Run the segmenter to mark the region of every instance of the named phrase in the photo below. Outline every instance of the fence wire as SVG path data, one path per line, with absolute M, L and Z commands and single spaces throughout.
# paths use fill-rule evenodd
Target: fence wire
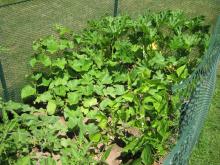
M 113 15 L 114 1 L 108 0 L 85 0 L 81 1 L 71 0 L 52 0 L 48 1 L 42 0 L 32 0 L 30 1 L 16 1 L 12 4 L 3 4 L 3 7 L 0 8 L 0 45 L 1 45 L 8 49 L 8 50 L 0 54 L 0 59 L 2 63 L 4 70 L 9 93 L 11 99 L 15 100 L 19 100 L 20 96 L 20 91 L 21 87 L 25 82 L 25 75 L 29 73 L 30 69 L 29 70 L 28 63 L 32 54 L 32 45 L 33 41 L 41 37 L 47 36 L 52 33 L 55 24 L 61 24 L 74 30 L 79 31 L 85 27 L 87 21 L 104 15 Z

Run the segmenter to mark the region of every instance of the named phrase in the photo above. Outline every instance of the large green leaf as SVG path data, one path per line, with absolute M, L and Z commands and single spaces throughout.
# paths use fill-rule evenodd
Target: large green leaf
M 129 79 L 128 78 L 127 74 L 118 72 L 115 72 L 114 75 L 114 82 L 125 82 Z
M 51 53 L 52 54 L 58 51 L 59 49 L 59 44 L 52 35 L 51 37 L 50 37 L 43 41 L 43 45 L 47 47 L 47 51 Z
M 186 67 L 186 65 L 184 65 L 180 67 L 176 70 L 177 75 L 180 76 L 182 74 Z
M 103 90 L 105 86 L 103 85 L 94 85 L 94 92 L 99 95 L 101 96 L 105 94 L 104 93 Z
M 62 77 L 58 77 L 54 78 L 54 80 L 50 83 L 49 88 L 50 89 L 52 89 L 57 86 L 66 86 L 68 82 L 69 76 L 67 73 L 66 75 L 65 75 Z
M 124 100 L 125 99 L 127 101 L 132 102 L 133 101 L 135 96 L 133 95 L 135 94 L 128 92 L 130 93 L 127 93 L 122 96 Z
M 91 134 L 89 137 L 89 139 L 93 142 L 99 142 L 101 138 L 101 134 L 99 133 L 94 133 L 96 134 Z
M 55 101 L 54 100 L 50 100 L 47 105 L 47 112 L 49 115 L 53 115 L 56 111 L 57 106 Z
M 68 84 L 67 85 L 70 90 L 73 91 L 78 89 L 81 82 L 81 80 L 75 79 L 73 80 L 68 81 Z
M 125 93 L 125 89 L 123 85 L 114 85 L 115 90 L 114 88 L 115 92 L 115 94 L 118 95 L 123 95 Z
M 103 110 L 107 107 L 110 106 L 110 108 L 113 104 L 113 101 L 108 98 L 106 98 L 100 103 L 100 107 L 102 111 Z
M 28 98 L 36 95 L 36 89 L 33 87 L 29 85 L 28 85 L 24 87 L 21 92 L 21 97 L 23 100 L 28 99 Z
M 94 117 L 96 117 L 96 121 L 97 120 L 99 124 L 98 125 L 100 128 L 105 129 L 107 125 L 108 121 L 107 117 L 103 114 L 99 113 Z
M 76 72 L 80 72 L 87 71 L 89 70 L 93 63 L 91 59 L 83 58 L 80 59 L 70 60 L 68 62 L 71 68 L 75 70 Z
M 78 103 L 81 99 L 81 95 L 82 97 L 81 93 L 77 92 L 70 92 L 66 95 L 68 96 L 67 102 L 71 105 L 73 105 L 78 104 Z
M 67 62 L 65 58 L 57 58 L 57 59 L 53 61 L 52 66 L 59 67 L 57 68 L 64 69 L 66 64 L 67 64 Z
M 16 163 L 16 165 L 30 165 L 31 163 L 31 158 L 28 156 L 24 157 L 23 157 L 19 159 L 18 160 Z
M 158 68 L 162 68 L 166 65 L 165 60 L 165 59 L 161 53 L 157 52 L 156 52 L 154 57 L 153 58 L 149 60 L 149 65 L 157 69 Z
M 93 135 L 98 132 L 99 132 L 98 127 L 93 123 L 89 123 L 91 124 L 83 125 L 84 127 L 84 131 L 90 135 L 92 135 L 93 133 Z
M 174 36 L 172 40 L 170 41 L 169 46 L 172 50 L 176 50 L 182 47 L 183 45 L 183 41 L 181 36 Z
M 46 54 L 40 53 L 42 54 L 38 54 L 33 58 L 31 59 L 30 64 L 33 68 L 37 63 L 39 63 L 45 66 L 46 67 L 47 67 L 51 65 L 51 60 Z
M 135 148 L 138 147 L 138 142 L 139 144 L 140 140 L 136 138 L 134 139 L 127 144 L 123 149 L 123 152 L 129 152 L 129 151 L 133 153 L 134 155 L 135 153 Z
M 104 58 L 102 53 L 100 52 L 97 53 L 92 56 L 92 58 L 99 69 L 101 69 L 101 68 L 104 64 Z
M 18 103 L 10 101 L 9 100 L 8 105 L 7 103 L 4 107 L 4 109 L 9 111 L 14 110 L 18 110 L 22 108 L 24 106 L 20 103 Z M 2 108 L 1 105 L 0 108 Z
M 60 41 L 59 46 L 60 50 L 63 50 L 67 48 L 71 48 L 72 50 L 73 46 L 74 48 L 73 41 L 65 40 L 67 39 L 63 39 L 61 40 Z
M 69 139 L 62 138 L 61 141 L 61 145 L 66 148 L 66 147 L 71 146 L 72 141 Z
M 94 86 L 91 84 L 84 86 L 80 86 L 78 87 L 78 91 L 79 91 L 83 94 L 81 95 L 90 96 L 93 94 L 94 90 Z
M 64 97 L 65 96 L 67 91 L 68 91 L 68 88 L 65 86 L 58 86 L 53 88 L 55 94 L 59 96 L 63 96 Z
M 47 102 L 52 99 L 52 93 L 51 95 L 50 91 L 47 91 L 43 93 L 38 95 L 35 101 L 35 102 L 39 103 L 40 102 Z
M 116 94 L 115 89 L 114 87 L 108 87 L 103 90 L 105 96 L 109 96 L 108 95 L 114 98 L 115 98 Z
M 101 84 L 111 84 L 112 82 L 112 78 L 109 74 L 109 72 L 105 70 L 104 72 L 99 72 L 95 75 L 98 79 L 100 83 Z
M 87 99 L 84 99 L 83 104 L 85 107 L 90 107 L 98 104 L 97 99 L 95 98 L 91 98 Z

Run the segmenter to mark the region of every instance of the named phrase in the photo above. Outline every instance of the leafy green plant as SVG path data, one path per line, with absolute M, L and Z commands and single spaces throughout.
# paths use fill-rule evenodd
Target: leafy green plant
M 190 75 L 198 63 L 202 53 L 206 51 L 208 39 L 208 26 L 203 25 L 203 16 L 189 19 L 181 12 L 166 11 L 158 13 L 147 13 L 134 20 L 127 16 L 111 17 L 105 17 L 100 20 L 91 21 L 86 29 L 81 34 L 75 34 L 68 29 L 59 25 L 55 26 L 59 35 L 44 38 L 34 42 L 33 48 L 35 53 L 30 62 L 33 69 L 29 84 L 22 89 L 21 96 L 25 103 L 32 104 L 36 109 L 13 118 L 10 122 L 15 121 L 17 128 L 28 124 L 24 128 L 30 135 L 34 143 L 26 142 L 26 152 L 22 152 L 23 156 L 30 155 L 30 161 L 34 160 L 30 153 L 30 148 L 35 148 L 43 153 L 49 153 L 48 160 L 42 160 L 43 162 L 48 161 L 52 163 L 54 159 L 53 155 L 59 155 L 59 160 L 64 164 L 79 164 L 92 163 L 96 164 L 106 160 L 111 150 L 111 145 L 116 144 L 121 147 L 120 157 L 123 163 L 143 164 L 150 165 L 168 152 L 171 145 L 170 139 L 175 138 L 177 133 L 179 112 L 181 101 L 178 92 L 174 95 L 171 90 L 172 86 L 179 83 Z M 34 111 L 45 114 L 41 117 L 33 115 Z M 17 122 L 21 118 L 31 118 L 21 123 Z M 56 123 L 60 118 L 63 122 L 62 126 Z M 11 128 L 9 123 L 3 125 Z M 15 152 L 21 151 L 15 149 Z

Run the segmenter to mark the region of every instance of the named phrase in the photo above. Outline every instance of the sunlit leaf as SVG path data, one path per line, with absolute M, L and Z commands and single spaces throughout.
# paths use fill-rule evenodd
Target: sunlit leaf
M 90 107 L 98 104 L 97 101 L 97 99 L 95 98 L 91 98 L 89 99 L 84 99 L 83 104 L 85 107 Z
M 81 98 L 81 94 L 78 92 L 70 92 L 66 95 L 68 96 L 68 100 L 67 100 L 70 105 L 74 105 L 78 103 L 79 102 Z
M 47 105 L 47 112 L 49 115 L 53 115 L 56 111 L 57 106 L 55 101 L 54 100 L 50 100 Z
M 21 92 L 21 97 L 22 99 L 26 99 L 30 97 L 35 95 L 36 93 L 36 89 L 33 87 L 29 85 L 28 85 L 24 87 Z

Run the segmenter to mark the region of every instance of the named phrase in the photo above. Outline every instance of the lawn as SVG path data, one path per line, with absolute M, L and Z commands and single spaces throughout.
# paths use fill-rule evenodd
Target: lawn
M 32 53 L 32 42 L 36 39 L 51 34 L 54 24 L 58 23 L 74 29 L 78 31 L 83 28 L 88 20 L 107 14 L 112 16 L 113 1 L 109 0 L 84 0 L 80 1 L 74 0 L 55 0 L 51 1 L 39 0 L 34 0 L 32 1 L 18 4 L 7 7 L 0 8 L 0 44 L 9 49 L 5 54 L 0 54 L 0 59 L 2 60 L 5 74 L 8 86 L 12 95 L 16 95 L 17 91 L 24 82 L 25 78 L 25 75 L 29 73 L 28 62 Z M 186 1 L 178 0 L 139 0 L 138 3 L 134 0 L 121 0 L 119 12 L 123 14 L 128 13 L 134 16 L 141 13 L 147 9 L 155 10 L 170 9 L 181 9 L 190 15 L 198 15 L 202 14 L 206 16 L 208 22 L 214 24 L 216 16 L 220 14 L 220 0 L 184 0 Z M 201 135 L 199 142 L 192 155 L 191 162 L 192 165 L 219 165 L 220 163 L 220 141 L 219 143 L 220 135 L 220 105 L 218 104 L 220 97 L 220 76 L 218 76 L 216 94 L 204 128 Z M 0 0 L 0 6 L 9 2 L 16 2 L 20 0 Z

